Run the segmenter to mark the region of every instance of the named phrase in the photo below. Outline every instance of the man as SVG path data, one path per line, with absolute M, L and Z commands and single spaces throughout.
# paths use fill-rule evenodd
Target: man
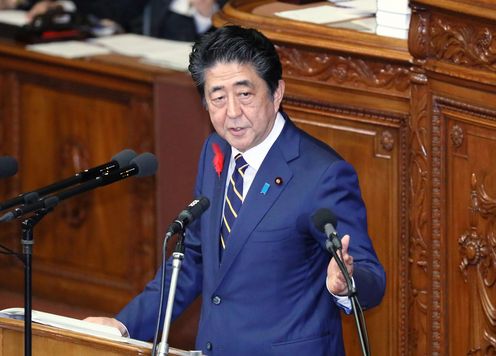
M 208 197 L 211 204 L 205 213 L 188 227 L 185 241 L 187 246 L 173 306 L 173 318 L 177 317 L 198 295 L 202 294 L 202 308 L 196 347 L 208 355 L 344 355 L 340 315 L 340 308 L 349 311 L 346 301 L 347 285 L 334 260 L 325 249 L 326 236 L 313 225 L 312 217 L 319 208 L 329 208 L 337 217 L 340 231 L 347 234 L 343 239 L 343 259 L 358 291 L 358 297 L 362 307 L 369 308 L 380 303 L 385 289 L 385 273 L 377 258 L 367 233 L 366 214 L 354 169 L 329 147 L 297 128 L 280 108 L 285 88 L 280 60 L 272 43 L 256 30 L 227 26 L 205 35 L 193 46 L 189 69 L 207 109 L 216 132 L 206 140 L 199 163 L 195 195 Z M 159 300 L 160 270 L 155 279 L 113 319 L 98 318 L 90 320 L 117 326 L 124 331 L 126 327 L 131 337 L 146 340 L 153 338 Z M 171 274 L 170 260 L 167 266 L 166 296 Z M 242 189 L 237 186 L 238 176 L 242 176 Z M 236 205 L 237 197 L 242 204 L 238 211 Z
M 54 7 L 62 7 L 68 11 L 77 11 L 85 15 L 90 15 L 102 20 L 102 24 L 117 29 L 121 32 L 130 32 L 148 35 L 155 37 L 181 41 L 193 41 L 212 28 L 212 15 L 224 5 L 227 0 L 121 0 L 117 1 L 111 0 L 28 0 L 25 8 L 30 9 L 28 16 L 32 18 L 37 15 L 45 12 Z

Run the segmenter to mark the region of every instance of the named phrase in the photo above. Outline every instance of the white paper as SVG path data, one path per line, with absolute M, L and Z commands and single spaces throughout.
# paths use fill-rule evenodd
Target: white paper
M 20 27 L 28 23 L 29 21 L 27 17 L 27 13 L 26 11 L 16 10 L 1 10 L 0 13 L 0 23 L 4 23 L 6 24 L 18 26 Z
M 358 10 L 365 11 L 363 12 L 375 13 L 377 9 L 377 0 L 329 0 L 329 2 L 333 4 L 335 7 L 350 8 Z
M 186 71 L 189 63 L 189 55 L 191 51 L 193 43 L 189 42 L 175 41 L 155 38 L 133 34 L 124 34 L 100 38 L 91 41 L 114 52 L 126 55 L 139 57 L 143 62 L 157 65 L 177 70 Z
M 408 30 L 404 29 L 395 28 L 381 25 L 378 25 L 376 29 L 376 34 L 381 36 L 397 38 L 402 39 L 408 39 Z
M 32 310 L 32 320 L 33 322 L 79 332 L 93 334 L 98 336 L 102 335 L 113 336 L 121 336 L 120 331 L 116 328 L 109 326 L 92 323 L 82 320 L 34 310 Z M 1 311 L 2 314 L 5 314 L 14 319 L 23 319 L 24 315 L 24 308 L 9 308 Z
M 55 42 L 38 44 L 28 45 L 27 44 L 26 49 L 54 56 L 58 56 L 66 58 L 77 58 L 93 56 L 98 55 L 109 54 L 111 50 L 96 45 L 85 42 L 77 41 L 63 41 L 61 42 Z
M 64 316 L 33 310 L 32 311 L 32 322 L 59 328 L 106 339 L 114 341 L 128 344 L 149 349 L 153 348 L 151 343 L 125 337 L 123 337 L 118 329 L 110 326 L 102 325 Z M 0 317 L 22 320 L 24 319 L 24 308 L 10 308 L 8 309 L 0 310 Z M 202 355 L 201 352 L 185 351 L 170 347 L 169 350 L 173 353 L 182 356 Z
M 382 11 L 378 11 L 376 15 L 376 20 L 378 25 L 381 25 L 401 29 L 408 30 L 410 21 L 410 14 L 401 14 L 393 13 Z
M 331 6 L 327 5 L 313 7 L 297 10 L 293 10 L 278 12 L 275 13 L 275 15 L 293 20 L 309 22 L 319 24 L 327 24 L 341 21 L 345 21 L 373 15 L 369 12 L 358 9 Z

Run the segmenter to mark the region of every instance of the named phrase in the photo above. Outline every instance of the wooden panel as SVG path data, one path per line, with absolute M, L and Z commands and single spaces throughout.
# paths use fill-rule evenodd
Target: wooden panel
M 398 334 L 389 332 L 383 326 L 387 317 L 388 327 L 398 331 L 401 325 L 399 317 L 401 310 L 395 302 L 401 295 L 400 289 L 391 287 L 401 285 L 401 239 L 388 239 L 383 237 L 402 236 L 399 224 L 402 208 L 397 192 L 401 190 L 400 171 L 398 166 L 401 149 L 401 131 L 399 127 L 391 127 L 368 123 L 361 123 L 351 114 L 346 115 L 335 112 L 310 112 L 286 104 L 286 109 L 297 125 L 315 137 L 330 144 L 348 161 L 353 164 L 358 173 L 365 203 L 368 208 L 368 222 L 375 249 L 387 272 L 388 286 L 383 303 L 378 307 L 366 312 L 365 316 L 372 350 L 389 355 L 399 354 Z M 353 317 L 344 317 L 344 335 L 347 354 L 354 355 L 360 354 L 359 342 Z M 380 205 L 381 209 L 372 209 Z M 389 216 L 385 221 L 384 216 Z
M 410 355 L 485 355 L 494 354 L 496 347 L 494 323 L 495 302 L 493 275 L 494 271 L 493 210 L 496 186 L 493 182 L 496 172 L 493 167 L 496 132 L 496 99 L 494 49 L 494 4 L 480 2 L 448 1 L 433 2 L 420 0 L 412 2 L 413 9 L 409 40 L 410 52 L 415 56 L 412 70 L 411 137 L 412 158 L 410 171 L 412 184 L 410 199 L 410 273 L 409 349 Z M 484 6 L 492 8 L 485 12 Z
M 86 193 L 61 204 L 35 228 L 34 289 L 41 295 L 53 296 L 53 287 L 57 288 L 62 297 L 56 298 L 67 302 L 67 293 L 77 300 L 79 304 L 116 312 L 137 291 L 153 268 L 154 221 L 144 217 L 154 213 L 153 178 L 134 179 Z M 151 104 L 150 98 L 100 88 L 94 85 L 56 81 L 43 75 L 27 76 L 21 72 L 15 74 L 19 140 L 18 154 L 20 158 L 19 179 L 19 191 L 30 191 L 93 166 L 110 161 L 112 155 L 127 147 L 133 148 L 138 152 L 153 150 Z M 3 281 L 4 285 L 19 288 L 20 277 L 18 269 Z M 83 295 L 80 288 L 82 282 L 88 287 Z
M 447 272 L 447 295 L 456 295 L 452 302 L 447 304 L 449 325 L 458 325 L 447 330 L 447 338 L 453 340 L 450 344 L 450 355 L 457 355 L 461 349 L 466 354 L 478 352 L 482 354 L 490 354 L 496 351 L 495 309 L 496 299 L 494 284 L 495 269 L 493 264 L 495 243 L 494 236 L 495 227 L 496 187 L 496 171 L 493 158 L 496 147 L 496 121 L 490 121 L 484 126 L 480 113 L 461 112 L 456 110 L 442 109 L 441 114 L 447 126 L 447 222 L 446 256 Z M 496 111 L 491 119 L 496 120 Z
M 99 356 L 124 355 L 151 355 L 151 345 L 138 346 L 88 335 L 37 324 L 33 324 L 32 333 L 32 355 L 37 356 L 70 355 Z M 24 337 L 23 333 L 24 329 L 24 325 L 22 321 L 6 319 L 0 318 L 0 356 L 19 356 L 24 355 Z M 184 354 L 183 350 L 170 348 L 169 356 L 177 355 Z

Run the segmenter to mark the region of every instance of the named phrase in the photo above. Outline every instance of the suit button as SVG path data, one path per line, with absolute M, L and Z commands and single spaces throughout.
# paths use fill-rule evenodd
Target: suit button
M 221 298 L 218 296 L 214 296 L 212 299 L 213 304 L 218 305 L 221 303 Z
M 206 349 L 209 351 L 211 351 L 213 347 L 212 343 L 211 342 L 207 342 L 206 345 Z

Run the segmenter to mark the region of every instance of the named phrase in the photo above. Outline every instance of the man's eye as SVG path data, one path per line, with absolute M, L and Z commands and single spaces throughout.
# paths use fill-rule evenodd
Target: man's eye
M 242 98 L 247 98 L 251 96 L 251 93 L 249 92 L 243 92 L 239 93 L 239 96 Z

